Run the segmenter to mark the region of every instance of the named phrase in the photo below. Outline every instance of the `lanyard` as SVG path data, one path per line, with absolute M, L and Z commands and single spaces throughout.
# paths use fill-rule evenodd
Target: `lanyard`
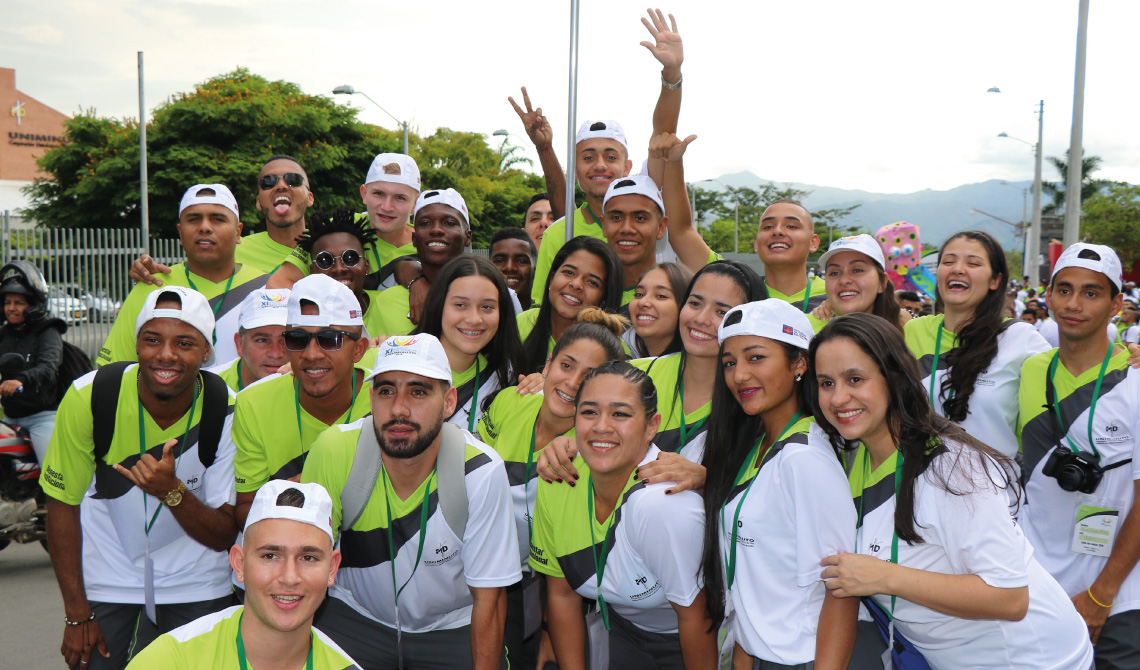
M 240 357 L 237 362 L 237 377 L 238 391 L 240 392 L 244 387 L 242 376 L 242 361 Z
M 598 607 L 601 613 L 604 625 L 607 631 L 611 631 L 606 603 L 602 594 L 602 583 L 606 560 L 608 556 L 608 541 L 612 530 L 616 507 L 609 517 L 609 525 L 606 527 L 600 560 L 597 551 L 594 531 L 595 517 L 592 472 L 589 476 L 588 496 L 588 520 L 591 538 L 591 550 L 595 567 L 596 577 L 596 590 Z
M 383 476 L 384 493 L 387 515 L 387 531 L 388 546 L 394 595 L 394 607 L 396 623 L 398 662 L 398 667 L 402 670 L 403 664 L 401 642 L 402 633 L 400 623 L 398 600 L 401 593 L 410 582 L 416 571 L 421 560 L 425 541 L 429 497 L 431 485 L 436 476 L 434 468 L 426 484 L 421 506 L 418 550 L 414 566 L 407 579 L 402 586 L 397 587 L 395 564 L 396 557 L 393 551 L 394 543 L 392 529 L 394 524 L 388 492 L 389 482 L 386 472 L 386 468 L 382 466 L 380 471 Z
M 688 429 L 687 420 L 684 409 L 684 383 L 683 378 L 679 380 L 680 408 L 681 415 L 680 434 L 681 438 L 678 450 L 678 454 L 688 443 Z M 694 434 L 699 433 L 701 429 L 709 418 L 707 416 L 696 423 L 693 428 Z
M 474 386 L 472 396 L 469 407 L 469 413 L 468 420 L 469 432 L 475 434 L 476 410 L 478 400 L 480 376 L 480 368 L 479 359 L 477 355 L 476 360 L 476 370 L 474 378 Z
M 227 281 L 223 292 L 216 303 L 213 308 L 213 314 L 216 319 L 221 306 L 225 300 L 232 285 L 233 280 L 238 270 L 238 265 L 235 264 L 231 275 Z M 187 267 L 186 271 L 189 288 L 198 292 L 198 290 L 192 279 L 189 269 Z M 216 345 L 216 326 L 212 335 L 212 345 Z
M 730 591 L 735 579 L 737 535 L 738 522 L 741 509 L 753 483 L 758 479 L 759 471 L 765 464 L 777 443 L 786 438 L 788 432 L 803 416 L 802 410 L 798 410 L 793 416 L 760 460 L 757 466 L 758 472 L 749 482 L 741 496 L 735 510 L 733 523 L 731 528 L 729 552 L 726 560 L 727 586 Z M 756 442 L 739 470 L 736 481 L 740 481 L 750 467 L 757 459 L 760 445 L 763 440 L 763 435 Z M 721 509 L 721 524 L 723 528 L 725 522 L 724 515 L 724 510 L 727 506 L 727 500 Z
M 178 463 L 186 447 L 187 436 L 193 423 L 194 412 L 200 389 L 200 382 L 196 379 L 194 393 L 191 406 L 188 413 L 186 428 L 184 433 L 175 466 L 177 470 Z M 139 432 L 139 451 L 140 459 L 146 452 L 145 423 L 145 411 L 140 398 L 138 400 Z M 145 521 L 149 513 L 147 496 L 144 491 L 144 530 L 147 537 L 162 509 L 162 503 L 158 506 L 155 513 L 150 518 L 149 522 Z
M 935 403 L 935 382 L 938 369 L 938 365 L 940 354 L 941 344 L 944 328 L 943 329 L 944 318 L 938 323 L 936 341 L 930 380 L 930 386 L 929 395 L 932 408 Z M 949 398 L 953 398 L 954 392 L 951 388 Z
M 244 607 L 242 612 L 239 616 L 239 622 L 238 631 L 236 637 L 236 644 L 239 663 L 240 670 L 247 670 L 248 666 L 241 630 L 242 621 L 244 617 Z M 313 670 L 314 666 L 313 649 L 315 645 L 315 634 L 310 629 L 310 647 L 308 651 L 306 662 L 306 670 Z
M 809 311 L 809 300 L 811 296 L 812 278 L 810 274 L 807 274 L 807 285 L 804 290 L 805 294 L 804 300 L 802 304 L 802 312 L 806 315 Z
M 863 465 L 863 483 L 857 523 L 857 533 L 861 535 L 863 526 L 863 505 L 866 489 L 866 481 L 870 474 L 869 467 L 869 450 L 863 445 L 864 452 Z M 903 455 L 900 450 L 896 456 L 896 462 L 894 478 L 894 485 L 896 506 L 901 482 Z M 892 529 L 891 562 L 898 565 L 898 540 L 897 531 Z M 891 626 L 890 636 L 893 642 L 893 617 L 896 601 L 896 596 L 892 594 L 890 614 Z
M 583 205 L 583 210 L 588 213 L 593 220 L 596 225 L 601 226 L 602 224 L 600 220 L 594 214 L 590 208 L 588 203 Z M 585 219 L 584 215 L 583 217 L 584 221 Z
M 1090 447 L 1099 462 L 1100 456 L 1093 438 L 1093 430 L 1095 410 L 1103 380 L 1113 352 L 1113 347 L 1110 343 L 1096 380 L 1090 406 L 1087 431 Z M 1060 409 L 1060 401 L 1056 400 L 1052 391 L 1059 358 L 1059 349 L 1054 355 L 1049 367 L 1047 381 L 1049 393 L 1046 395 L 1052 400 L 1053 408 L 1061 428 L 1063 431 L 1065 426 Z M 1065 431 L 1065 438 L 1074 454 L 1080 451 Z
M 296 414 L 299 437 L 301 444 L 301 454 L 305 453 L 303 442 L 303 434 L 301 416 L 301 408 L 299 400 L 300 382 L 296 378 L 294 382 L 295 390 L 295 402 Z M 343 423 L 347 424 L 351 422 L 351 418 L 357 396 L 357 389 L 355 381 L 355 367 L 352 372 L 352 378 L 351 383 L 352 395 L 347 417 Z

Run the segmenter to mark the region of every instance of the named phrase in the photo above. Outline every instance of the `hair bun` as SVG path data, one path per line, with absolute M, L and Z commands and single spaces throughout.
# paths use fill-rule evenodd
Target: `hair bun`
M 618 314 L 608 312 L 601 308 L 594 306 L 590 306 L 582 309 L 575 319 L 575 323 L 589 323 L 599 325 L 611 331 L 616 337 L 620 338 L 630 326 L 630 321 Z

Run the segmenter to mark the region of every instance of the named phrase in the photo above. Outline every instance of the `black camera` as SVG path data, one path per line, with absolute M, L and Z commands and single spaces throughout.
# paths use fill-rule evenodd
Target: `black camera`
M 1096 456 L 1088 452 L 1082 451 L 1076 453 L 1062 447 L 1057 447 L 1052 452 L 1043 467 L 1042 474 L 1056 479 L 1060 487 L 1066 491 L 1077 491 L 1087 494 L 1094 493 L 1102 479 L 1105 471 L 1100 465 Z

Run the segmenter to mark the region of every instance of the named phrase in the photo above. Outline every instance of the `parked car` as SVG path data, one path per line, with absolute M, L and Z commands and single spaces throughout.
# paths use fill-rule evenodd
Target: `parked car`
M 77 284 L 64 284 L 58 286 L 71 297 L 80 300 L 87 308 L 90 320 L 94 322 L 113 322 L 121 307 L 121 302 L 114 301 L 107 294 L 106 289 L 98 289 L 94 295 L 85 288 Z
M 81 300 L 70 295 L 62 288 L 58 286 L 49 286 L 48 306 L 51 313 L 70 325 L 89 321 L 87 305 Z

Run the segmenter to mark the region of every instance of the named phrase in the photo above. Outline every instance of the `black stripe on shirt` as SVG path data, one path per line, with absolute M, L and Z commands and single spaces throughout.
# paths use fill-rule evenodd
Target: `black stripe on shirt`
M 601 553 L 605 544 L 606 555 L 599 557 L 602 562 L 608 559 L 608 553 L 613 550 L 615 533 L 622 517 L 622 507 L 634 493 L 647 487 L 643 482 L 638 482 L 623 495 L 620 506 L 614 511 L 614 519 L 607 536 L 608 544 L 605 539 L 595 545 L 586 547 L 567 555 L 556 557 L 566 580 L 574 591 L 596 575 L 594 560 L 595 552 Z M 589 523 L 594 523 L 592 517 Z

